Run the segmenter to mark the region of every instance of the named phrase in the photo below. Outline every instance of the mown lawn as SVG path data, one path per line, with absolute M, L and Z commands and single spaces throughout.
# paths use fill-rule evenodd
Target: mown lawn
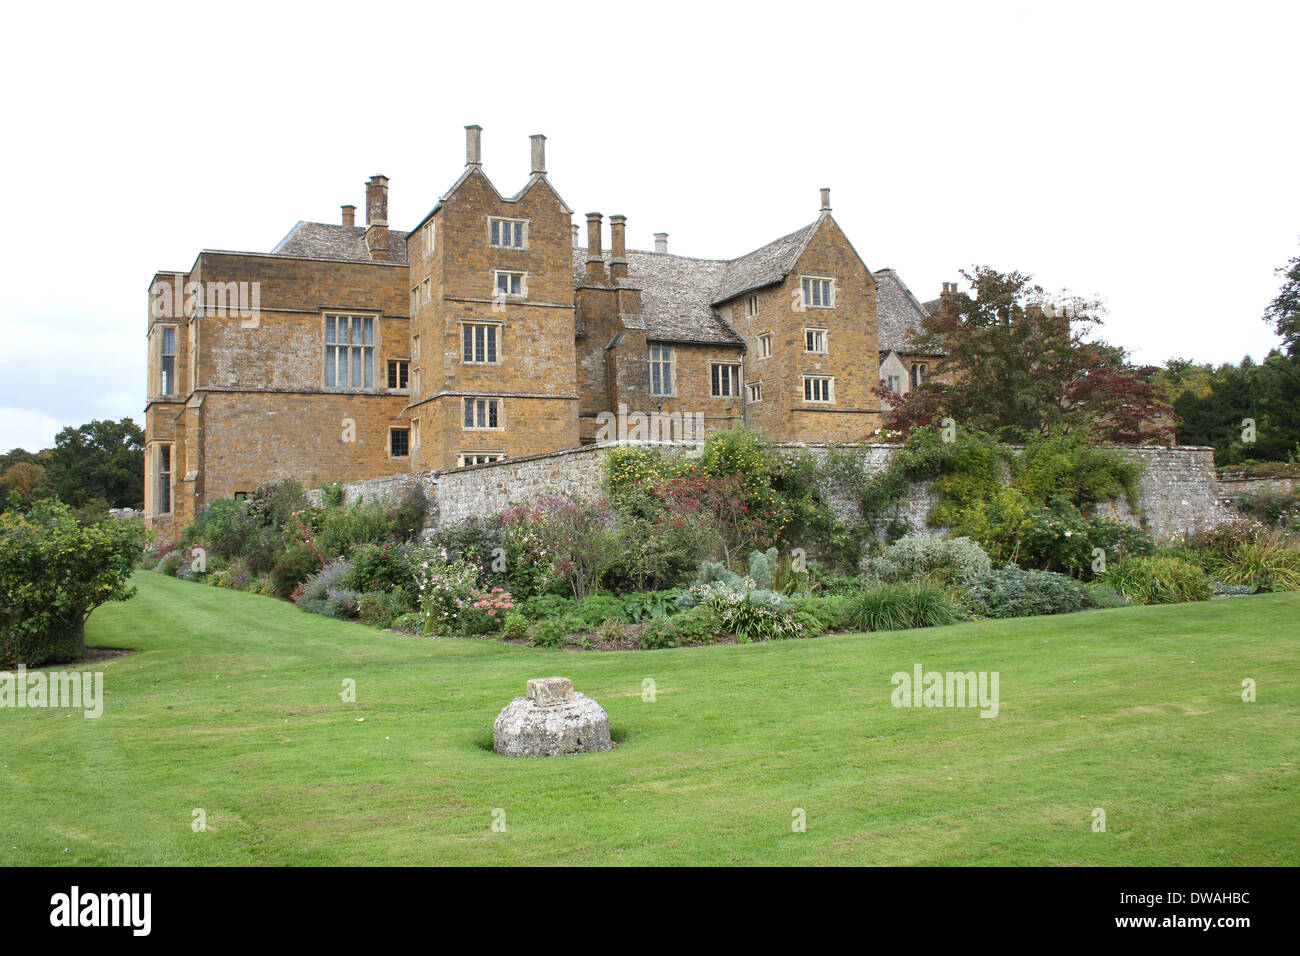
M 140 573 L 137 599 L 97 610 L 87 626 L 90 643 L 138 651 L 94 666 L 105 672 L 106 705 L 99 720 L 60 710 L 0 710 L 0 861 L 9 864 L 902 864 L 1227 865 L 1300 863 L 1300 656 L 1297 651 L 1300 593 L 760 645 L 613 653 L 549 651 L 485 641 L 419 639 L 308 615 L 283 602 Z M 492 719 L 532 676 L 566 675 L 608 710 L 617 744 L 612 752 L 545 759 L 505 758 L 490 752 Z M 894 708 L 890 677 L 917 664 L 927 669 L 1000 672 L 1000 714 L 983 720 L 974 709 Z M 1241 701 L 1243 678 L 1257 681 L 1258 701 Z M 345 678 L 356 680 L 357 704 L 339 698 Z M 1106 812 L 1106 833 L 1092 831 L 1094 807 Z M 190 827 L 195 808 L 206 810 L 206 833 Z M 792 832 L 794 809 L 806 812 L 807 832 Z M 641 699 L 646 678 L 656 682 L 657 701 Z M 505 832 L 492 830 L 495 810 L 504 811 Z

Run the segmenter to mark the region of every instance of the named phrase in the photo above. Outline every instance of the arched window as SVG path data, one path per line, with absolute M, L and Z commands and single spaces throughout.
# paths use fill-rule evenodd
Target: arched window
M 915 389 L 925 382 L 927 367 L 924 363 L 913 363 L 911 366 L 911 372 L 910 376 L 911 382 L 911 388 Z

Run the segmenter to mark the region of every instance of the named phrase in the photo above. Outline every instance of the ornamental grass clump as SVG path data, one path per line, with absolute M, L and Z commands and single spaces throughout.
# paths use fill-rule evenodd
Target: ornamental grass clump
M 852 599 L 848 612 L 849 620 L 855 628 L 867 631 L 893 630 L 937 626 L 953 623 L 960 618 L 960 612 L 956 604 L 945 589 L 925 578 L 910 582 L 880 585 L 864 590 Z
M 1129 558 L 1110 565 L 1100 577 L 1101 582 L 1107 584 L 1131 601 L 1142 604 L 1166 604 L 1209 599 L 1213 594 L 1211 579 L 1203 569 L 1187 561 L 1168 555 L 1155 555 Z
M 1300 590 L 1300 548 L 1283 538 L 1269 538 L 1257 541 L 1238 544 L 1229 554 L 1212 560 L 1210 570 L 1214 577 L 1226 584 L 1247 587 L 1254 591 L 1283 591 Z

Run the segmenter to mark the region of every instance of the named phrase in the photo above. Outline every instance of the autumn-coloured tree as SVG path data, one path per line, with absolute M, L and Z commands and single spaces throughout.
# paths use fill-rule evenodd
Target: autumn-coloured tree
M 914 427 L 947 418 L 1010 442 L 1034 433 L 1085 431 L 1099 439 L 1123 443 L 1171 441 L 1177 418 L 1152 383 L 1156 368 L 1129 365 L 1125 351 L 1090 337 L 1100 323 L 1101 303 L 1074 297 L 1056 303 L 1027 275 L 979 266 L 962 274 L 970 284 L 970 292 L 946 291 L 938 307 L 925 318 L 914 344 L 915 351 L 942 354 L 930 380 L 904 396 L 880 390 L 893 406 L 886 416 L 886 427 L 907 432 Z

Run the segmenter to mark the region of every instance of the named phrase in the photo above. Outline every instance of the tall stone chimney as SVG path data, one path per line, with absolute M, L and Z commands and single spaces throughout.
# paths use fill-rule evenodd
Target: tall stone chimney
M 342 225 L 351 227 L 355 225 L 355 217 L 356 209 L 355 205 L 341 205 L 342 215 Z
M 466 166 L 482 166 L 481 151 L 481 138 L 482 128 L 477 125 L 467 125 L 466 130 Z
M 580 228 L 578 224 L 571 224 L 572 240 L 572 244 L 574 248 L 580 247 Z
M 387 225 L 388 178 L 381 175 L 371 176 L 367 184 L 366 193 L 367 206 L 366 215 L 367 226 L 374 224 L 380 224 Z
M 605 267 L 602 252 L 602 240 L 601 236 L 603 215 L 598 212 L 587 213 L 588 235 L 586 270 L 586 279 L 590 282 L 603 284 L 606 280 Z
M 626 257 L 625 235 L 626 217 L 622 215 L 610 215 L 611 247 L 610 275 L 613 280 L 628 278 L 628 261 Z
M 378 261 L 389 261 L 389 231 L 387 218 L 388 178 L 380 174 L 372 177 L 367 184 L 366 196 L 367 200 L 365 241 L 372 259 Z
M 831 212 L 830 197 L 830 188 L 820 188 L 821 200 L 821 212 Z
M 668 233 L 664 232 L 654 233 L 655 245 L 655 252 L 667 254 L 667 247 Z
M 546 137 L 542 134 L 534 134 L 530 136 L 531 142 L 531 161 L 532 167 L 531 171 L 533 175 L 546 175 L 545 152 L 545 143 Z

